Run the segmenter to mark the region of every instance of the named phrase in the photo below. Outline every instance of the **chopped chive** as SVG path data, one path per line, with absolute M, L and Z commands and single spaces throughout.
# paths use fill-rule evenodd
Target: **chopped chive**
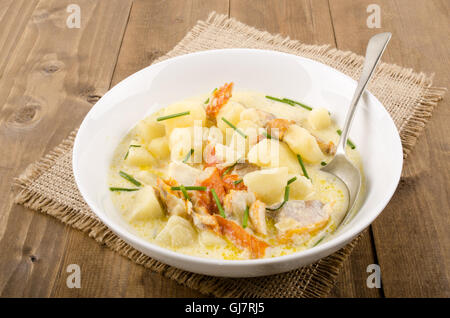
M 109 191 L 127 191 L 125 192 L 137 191 L 140 189 L 136 188 L 127 188 L 113 187 L 108 188 L 111 190 Z
M 321 164 L 322 166 L 326 166 L 328 164 L 326 162 L 322 161 Z
M 182 192 L 184 197 L 185 197 L 186 200 L 190 200 L 190 198 L 187 192 L 185 187 L 182 185 L 180 185 L 180 188 Z
M 306 105 L 301 103 L 294 100 L 289 99 L 287 98 L 283 98 L 283 100 L 287 101 L 294 104 L 298 105 L 310 111 L 312 110 L 312 108 Z
M 297 180 L 297 177 L 295 177 L 291 178 L 289 181 L 288 179 L 287 185 L 289 185 Z
M 305 167 L 302 159 L 300 155 L 298 154 L 297 153 L 297 158 L 300 165 L 302 169 L 303 173 L 306 178 L 310 179 L 310 178 Z
M 131 147 L 141 147 L 141 145 L 136 145 L 133 144 L 129 145 L 128 149 L 124 157 L 124 160 L 126 160 L 129 154 L 129 151 Z
M 183 161 L 181 162 L 186 163 L 194 152 L 194 148 L 193 150 L 192 147 L 186 156 L 183 160 Z
M 240 179 L 233 182 L 235 185 L 236 185 L 242 182 L 243 180 L 244 179 Z
M 165 116 L 159 117 L 155 120 L 160 121 L 161 121 L 173 118 L 182 116 L 187 115 L 191 114 L 190 113 L 190 111 L 185 111 L 187 112 L 183 112 L 169 115 Z
M 247 135 L 240 130 L 230 122 L 226 119 L 224 117 L 220 118 L 228 125 L 232 128 L 238 133 L 245 138 L 247 138 Z
M 268 139 L 272 139 L 272 136 L 266 132 L 263 132 L 263 135 Z
M 272 208 L 266 207 L 266 210 L 272 211 L 276 211 L 282 208 L 286 202 L 287 201 L 283 201 L 278 207 L 274 208 Z
M 347 144 L 352 148 L 350 149 L 355 149 L 356 147 L 356 146 L 350 139 L 349 137 L 347 140 Z M 342 133 L 342 132 L 339 128 L 337 131 L 337 132 L 340 137 Z
M 289 199 L 290 190 L 290 186 L 288 185 L 286 185 L 285 188 L 284 198 L 284 202 L 287 202 Z
M 238 161 L 235 162 L 235 163 L 227 168 L 222 175 L 223 176 L 227 174 L 232 171 L 233 168 L 237 165 Z
M 122 171 L 120 171 L 119 174 L 121 176 L 125 179 L 137 186 L 141 186 L 141 183 L 135 179 L 130 175 Z
M 283 103 L 287 104 L 291 106 L 295 106 L 293 105 L 295 104 L 285 99 L 282 99 L 271 96 L 266 95 L 265 97 L 268 99 Z
M 313 247 L 317 245 L 322 241 L 324 241 L 322 240 L 326 237 L 324 236 L 316 242 L 313 246 Z
M 284 200 L 278 207 L 274 208 L 270 208 L 266 207 L 266 210 L 275 211 L 281 209 L 284 205 L 289 199 L 290 189 L 289 183 L 290 179 L 288 182 L 288 185 L 285 186 Z M 291 180 L 294 179 L 293 177 Z M 292 180 L 291 184 L 293 182 Z
M 217 195 L 215 191 L 212 187 L 211 192 L 214 198 L 216 204 L 222 217 L 225 218 L 226 218 L 226 216 L 223 208 Z
M 312 108 L 306 105 L 291 99 L 285 98 L 282 99 L 267 95 L 266 98 L 269 99 L 279 102 L 287 104 L 291 106 L 299 105 L 300 106 L 310 111 L 312 110 Z
M 185 186 L 183 187 L 187 190 L 207 191 L 207 187 L 201 186 Z M 174 186 L 170 188 L 172 189 L 170 190 L 179 190 L 177 191 L 181 190 L 181 186 Z
M 247 227 L 248 220 L 249 214 L 249 208 L 247 205 L 246 207 L 243 218 L 242 227 L 245 228 Z
M 208 103 L 210 99 L 209 96 L 204 103 L 204 104 L 208 104 Z

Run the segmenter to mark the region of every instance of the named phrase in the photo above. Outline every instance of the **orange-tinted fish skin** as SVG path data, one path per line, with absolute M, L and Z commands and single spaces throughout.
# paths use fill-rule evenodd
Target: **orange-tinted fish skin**
M 215 118 L 220 110 L 228 101 L 231 97 L 232 96 L 231 92 L 233 88 L 233 82 L 229 83 L 226 83 L 221 87 L 214 92 L 212 98 L 210 102 L 206 108 L 206 113 L 209 117 L 214 118 Z
M 201 204 L 207 206 L 210 214 L 218 212 L 218 208 L 213 198 L 212 194 L 210 190 L 214 189 L 222 205 L 223 204 L 223 200 L 226 194 L 226 189 L 219 170 L 215 166 L 212 171 L 208 177 L 198 182 L 198 185 L 207 187 L 208 191 L 204 191 L 204 195 L 201 196 Z
M 237 181 L 241 179 L 241 177 L 235 174 L 226 174 L 228 175 L 224 175 L 223 178 L 224 185 L 228 193 L 231 190 L 242 190 L 246 191 L 247 189 L 247 185 L 246 187 L 243 181 L 242 183 L 242 181 L 236 184 L 234 183 Z
M 288 130 L 289 126 L 295 123 L 294 121 L 280 118 L 277 118 L 270 120 L 266 125 L 268 132 L 271 136 L 276 138 L 280 140 L 282 140 L 286 131 Z
M 240 248 L 247 249 L 250 253 L 251 258 L 260 258 L 264 257 L 266 248 L 270 246 L 267 243 L 259 239 L 245 230 L 239 225 L 233 221 L 226 219 L 219 215 L 214 215 L 220 227 L 221 234 L 225 236 L 229 239 Z

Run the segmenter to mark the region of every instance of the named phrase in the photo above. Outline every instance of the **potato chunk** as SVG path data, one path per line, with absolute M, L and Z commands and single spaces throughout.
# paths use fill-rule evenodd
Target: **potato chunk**
M 200 126 L 205 126 L 206 114 L 203 105 L 199 103 L 191 102 L 180 102 L 169 105 L 166 109 L 165 107 L 164 116 L 190 111 L 190 114 L 161 121 L 165 126 L 167 135 L 168 134 L 169 136 L 173 129 L 194 126 L 197 120 Z
M 290 199 L 295 200 L 302 200 L 304 199 L 313 192 L 313 186 L 310 179 L 307 178 L 303 176 L 297 175 L 296 174 L 297 180 L 291 183 L 290 186 Z
M 302 159 L 308 162 L 313 163 L 319 162 L 324 156 L 317 143 L 316 139 L 309 132 L 309 131 L 299 126 L 294 124 L 289 127 L 284 136 L 284 140 L 288 145 L 293 152 L 301 155 Z
M 163 216 L 164 212 L 160 205 L 158 200 L 156 197 L 154 190 L 152 186 L 143 186 L 137 193 L 134 201 L 134 205 L 130 215 L 129 216 L 129 221 L 148 221 L 152 219 L 159 218 Z
M 200 232 L 199 237 L 199 242 L 205 247 L 213 247 L 224 246 L 227 244 L 226 241 L 216 234 L 209 230 L 204 230 Z
M 288 170 L 285 166 L 280 168 L 277 168 L 261 170 L 252 172 L 245 175 L 243 179 L 245 184 L 250 191 L 254 192 L 257 198 L 266 203 L 270 205 L 279 202 L 283 200 L 284 191 L 287 183 L 288 177 Z
M 241 104 L 233 101 L 229 101 L 226 105 L 221 108 L 216 117 L 217 122 L 217 126 L 224 134 L 228 132 L 229 136 L 233 132 L 232 128 L 226 123 L 221 119 L 224 118 L 234 125 L 236 126 L 240 120 L 240 116 L 241 112 L 245 109 Z
M 159 123 L 151 116 L 140 121 L 137 125 L 137 133 L 144 143 L 147 144 L 149 143 L 155 138 L 163 137 L 165 134 L 165 130 L 164 125 L 163 125 Z
M 126 163 L 130 165 L 139 167 L 144 166 L 150 166 L 155 165 L 157 161 L 156 160 L 148 150 L 147 150 L 142 146 L 140 147 L 130 147 L 128 151 L 128 155 L 125 161 Z
M 166 137 L 160 137 L 152 140 L 149 144 L 148 148 L 153 155 L 160 160 L 162 160 L 167 159 L 170 155 L 170 153 L 168 143 L 168 138 Z
M 196 240 L 197 234 L 190 222 L 183 218 L 176 215 L 172 215 L 169 219 L 166 225 L 163 229 L 157 236 L 155 240 L 159 244 L 165 246 L 176 248 L 184 247 L 193 244 Z
M 308 117 L 308 121 L 312 128 L 316 130 L 324 129 L 330 126 L 331 122 L 331 119 L 328 111 L 324 108 L 315 108 L 309 113 Z
M 174 128 L 170 135 L 169 140 L 170 157 L 172 161 L 182 161 L 190 151 L 192 147 L 192 130 L 191 126 L 186 128 Z
M 247 156 L 250 163 L 256 164 L 261 167 L 269 167 L 273 168 L 280 167 L 287 167 L 289 172 L 293 174 L 299 174 L 301 169 L 299 165 L 296 157 L 286 144 L 273 139 L 264 139 L 252 147 L 249 151 Z
M 192 167 L 182 162 L 171 162 L 169 165 L 168 174 L 169 178 L 176 180 L 180 184 L 187 186 L 195 185 L 196 180 L 197 176 L 199 176 L 202 171 L 198 169 Z
M 232 132 L 230 143 L 229 141 L 229 146 L 233 148 L 237 152 L 247 155 L 249 149 L 255 145 L 258 141 L 258 134 L 262 133 L 262 129 L 255 126 L 254 127 L 243 127 L 243 122 L 246 126 L 246 122 L 252 124 L 254 123 L 246 121 L 242 122 L 242 120 L 238 125 L 239 130 L 244 133 L 247 137 L 243 136 L 236 131 Z

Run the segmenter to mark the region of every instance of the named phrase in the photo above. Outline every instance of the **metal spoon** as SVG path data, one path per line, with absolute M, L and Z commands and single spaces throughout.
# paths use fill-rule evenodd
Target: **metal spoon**
M 343 181 L 347 188 L 349 193 L 349 205 L 346 213 L 343 219 L 338 226 L 347 222 L 351 213 L 349 213 L 352 209 L 360 192 L 362 181 L 360 171 L 351 162 L 346 156 L 345 149 L 348 137 L 349 130 L 359 101 L 389 41 L 391 37 L 391 33 L 381 33 L 372 37 L 369 41 L 367 46 L 365 60 L 362 72 L 355 92 L 347 114 L 340 139 L 337 148 L 335 156 L 327 165 L 320 169 L 336 176 Z

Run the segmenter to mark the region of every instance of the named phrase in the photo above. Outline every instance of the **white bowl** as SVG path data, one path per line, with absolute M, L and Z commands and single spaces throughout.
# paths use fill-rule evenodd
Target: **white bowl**
M 371 94 L 366 91 L 359 106 L 350 134 L 362 156 L 366 181 L 365 198 L 357 215 L 330 240 L 310 249 L 282 257 L 240 261 L 208 259 L 181 254 L 150 243 L 136 235 L 126 223 L 112 204 L 107 181 L 108 170 L 114 149 L 129 130 L 144 116 L 173 102 L 210 91 L 226 82 L 234 81 L 236 90 L 250 90 L 263 92 L 275 96 L 282 96 L 301 101 L 313 107 L 321 106 L 331 111 L 334 120 L 342 125 L 351 98 L 356 87 L 356 82 L 347 76 L 323 64 L 301 57 L 273 51 L 246 49 L 225 49 L 199 52 L 170 59 L 150 66 L 130 76 L 118 84 L 103 96 L 88 113 L 77 134 L 73 151 L 73 169 L 76 182 L 84 199 L 101 221 L 122 239 L 141 252 L 164 263 L 184 270 L 207 275 L 233 277 L 247 277 L 274 274 L 291 270 L 314 262 L 333 253 L 348 243 L 373 222 L 387 204 L 396 189 L 401 173 L 403 156 L 399 134 L 390 116 L 381 103 Z

